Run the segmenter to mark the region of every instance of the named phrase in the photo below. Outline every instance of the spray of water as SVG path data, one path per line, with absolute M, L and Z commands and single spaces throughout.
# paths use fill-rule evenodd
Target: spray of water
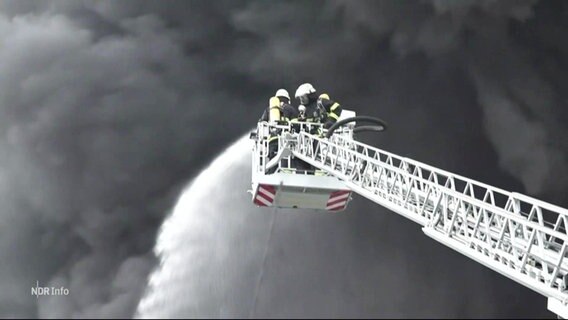
M 243 182 L 250 181 L 250 141 L 247 136 L 243 136 L 225 151 L 184 190 L 171 215 L 166 219 L 161 228 L 154 253 L 160 258 L 160 265 L 150 276 L 146 295 L 140 302 L 135 316 L 140 318 L 173 317 L 223 317 L 246 316 L 250 314 L 251 300 L 254 290 L 254 283 L 241 281 L 243 277 L 234 273 L 243 273 L 244 278 L 250 278 L 252 272 L 258 272 L 270 221 L 270 216 L 250 204 L 250 195 L 245 191 L 251 186 Z

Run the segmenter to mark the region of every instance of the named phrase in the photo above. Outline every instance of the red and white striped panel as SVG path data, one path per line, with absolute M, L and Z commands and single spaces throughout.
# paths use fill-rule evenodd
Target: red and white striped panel
M 351 191 L 349 190 L 338 190 L 340 191 L 335 191 L 331 193 L 329 198 L 327 202 L 326 209 L 332 211 L 336 211 L 343 210 L 345 207 L 349 198 Z
M 276 190 L 274 186 L 270 185 L 261 185 L 263 184 L 259 185 L 258 190 L 254 199 L 254 203 L 259 206 L 272 206 L 276 194 Z

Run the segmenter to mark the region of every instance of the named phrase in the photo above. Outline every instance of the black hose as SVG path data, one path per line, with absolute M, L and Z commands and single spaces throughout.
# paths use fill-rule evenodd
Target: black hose
M 369 122 L 377 125 L 375 126 L 365 126 L 359 127 L 360 129 L 355 132 L 362 131 L 371 131 L 380 132 L 386 130 L 387 126 L 387 123 L 381 119 L 369 116 L 354 116 L 356 117 L 347 118 L 339 121 L 332 125 L 328 130 L 326 134 L 326 138 L 331 137 L 336 129 L 345 124 L 356 121 L 365 122 Z M 354 132 L 356 128 L 355 127 Z
M 353 130 L 354 133 L 357 133 L 366 131 L 377 132 L 381 132 L 385 130 L 385 127 L 376 125 L 378 126 L 365 126 L 355 127 Z

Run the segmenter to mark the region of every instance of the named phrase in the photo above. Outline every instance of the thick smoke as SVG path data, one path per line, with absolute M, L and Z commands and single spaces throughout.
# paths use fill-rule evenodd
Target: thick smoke
M 157 230 L 183 184 L 237 136 L 246 131 L 259 116 L 270 94 L 283 85 L 293 92 L 298 83 L 309 81 L 358 113 L 379 116 L 390 122 L 389 131 L 380 137 L 364 137 L 365 141 L 482 181 L 566 205 L 562 195 L 567 183 L 566 146 L 567 57 L 568 6 L 562 1 L 485 1 L 352 1 L 272 2 L 140 1 L 132 2 L 5 1 L 0 4 L 0 219 L 0 316 L 101 316 L 131 316 L 155 261 L 151 251 Z M 330 223 L 328 231 L 311 240 L 322 246 L 336 242 L 335 235 L 340 229 L 377 246 L 382 240 L 373 236 L 381 231 L 398 245 L 385 255 L 401 257 L 389 271 L 408 266 L 423 266 L 414 281 L 430 288 L 448 273 L 448 284 L 461 281 L 460 277 L 445 270 L 467 270 L 474 283 L 496 282 L 496 296 L 504 297 L 522 289 L 435 244 L 417 249 L 413 244 L 424 237 L 399 217 L 375 218 L 376 205 L 360 200 L 340 222 L 320 215 L 316 223 Z M 543 314 L 544 302 L 532 308 L 522 300 L 536 298 L 527 292 L 515 296 L 528 310 L 493 305 L 479 297 L 489 291 L 480 287 L 465 307 L 451 314 L 468 315 L 471 306 L 485 306 L 487 314 L 510 315 Z M 32 297 L 29 289 L 39 280 L 40 284 L 69 287 L 70 297 Z M 443 315 L 443 303 L 433 307 L 416 298 L 415 314 Z M 374 281 L 359 277 L 357 289 L 385 300 Z M 319 277 L 318 251 L 314 249 L 314 261 L 305 277 Z M 306 299 L 315 310 L 323 310 L 314 291 Z M 396 313 L 363 307 L 361 316 Z M 356 258 L 368 251 L 356 245 L 348 248 Z M 372 256 L 364 263 L 375 266 L 384 254 Z M 355 257 L 349 270 L 365 270 Z M 290 288 L 276 286 L 276 300 Z M 392 280 L 391 288 L 408 284 Z M 346 306 L 345 315 L 359 313 Z M 272 281 L 285 281 L 277 273 Z M 455 287 L 441 286 L 443 292 Z
M 204 78 L 200 63 L 188 59 L 179 40 L 179 33 L 166 28 L 161 18 L 150 15 L 121 20 L 116 26 L 121 33 L 97 37 L 94 32 L 64 15 L 45 13 L 0 17 L 0 58 L 3 62 L 0 66 L 0 150 L 0 186 L 3 202 L 0 227 L 2 240 L 0 279 L 1 292 L 0 307 L 3 316 L 26 316 L 99 317 L 131 315 L 144 287 L 144 280 L 155 262 L 151 252 L 157 227 L 170 206 L 177 191 L 206 156 L 209 149 L 220 149 L 236 130 L 230 124 L 225 127 L 227 137 L 223 137 L 213 146 L 205 139 L 215 133 L 215 126 L 201 125 L 207 118 L 225 122 L 234 114 L 229 110 L 221 116 L 211 106 L 227 104 L 228 99 L 218 94 L 202 94 L 214 91 Z M 29 294 L 36 281 L 45 286 L 64 286 L 70 290 L 70 297 L 44 297 L 37 299 Z M 233 107 L 242 108 L 241 102 L 234 102 Z

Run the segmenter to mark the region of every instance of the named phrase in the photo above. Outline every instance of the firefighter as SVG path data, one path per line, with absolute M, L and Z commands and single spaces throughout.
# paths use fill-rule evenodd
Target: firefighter
M 309 83 L 304 83 L 297 88 L 295 96 L 300 101 L 299 114 L 303 121 L 318 124 L 323 124 L 323 127 L 327 129 L 337 122 L 341 114 L 342 109 L 339 103 L 332 101 L 326 93 L 318 94 L 315 88 Z M 297 158 L 294 165 L 301 170 L 305 170 L 309 173 L 313 172 L 317 175 L 318 171 L 317 169 L 307 163 Z M 310 133 L 322 135 L 321 126 L 315 126 L 311 128 L 307 128 Z M 316 150 L 316 141 L 314 141 L 314 150 Z
M 330 99 L 329 95 L 326 93 L 318 94 L 315 88 L 309 83 L 304 83 L 297 88 L 295 95 L 295 97 L 300 100 L 300 105 L 305 107 L 305 121 L 309 122 L 322 123 L 323 127 L 327 129 L 337 122 L 342 112 L 342 108 L 340 104 Z
M 274 96 L 270 98 L 269 103 L 269 107 L 265 109 L 259 121 L 273 122 L 281 124 L 287 123 L 292 120 L 296 120 L 297 116 L 297 111 L 290 103 L 290 98 L 287 90 L 283 89 L 279 89 Z
M 272 124 L 287 124 L 291 121 L 297 119 L 297 111 L 290 103 L 290 98 L 287 90 L 283 89 L 279 89 L 274 96 L 269 99 L 269 106 L 264 112 L 260 120 L 261 121 L 267 121 Z M 281 131 L 272 127 L 268 141 L 268 161 L 278 154 L 278 139 Z M 276 169 L 276 167 L 272 167 L 267 172 L 268 174 L 273 173 Z

